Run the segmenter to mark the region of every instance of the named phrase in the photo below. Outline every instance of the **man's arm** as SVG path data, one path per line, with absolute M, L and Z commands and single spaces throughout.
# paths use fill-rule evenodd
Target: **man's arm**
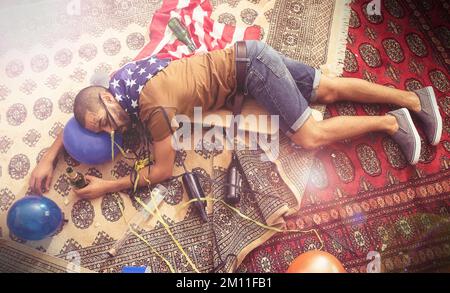
M 176 152 L 172 147 L 172 143 L 171 142 L 172 136 L 170 135 L 164 139 L 153 143 L 153 147 L 155 164 L 150 167 L 150 173 L 148 173 L 148 167 L 141 170 L 140 169 L 138 186 L 147 186 L 148 182 L 144 179 L 147 177 L 152 184 L 161 182 L 168 179 L 172 176 Z M 115 180 L 105 180 L 92 176 L 85 176 L 89 183 L 87 187 L 74 191 L 77 195 L 83 198 L 95 198 L 110 192 L 115 192 L 131 188 L 133 188 L 132 184 L 128 176 Z
M 54 142 L 44 154 L 41 159 L 32 172 L 29 182 L 29 185 L 32 191 L 35 192 L 41 193 L 49 190 L 53 174 L 54 164 L 59 153 L 63 148 L 63 129 L 58 135 Z
M 173 173 L 173 169 L 176 153 L 172 147 L 171 140 L 172 136 L 169 136 L 164 139 L 160 141 L 153 143 L 154 156 L 155 160 L 155 164 L 150 167 L 150 173 L 148 173 L 148 167 L 147 167 L 139 171 L 139 179 L 138 186 L 147 186 L 148 182 L 144 179 L 147 178 L 152 184 L 161 182 L 170 178 Z M 114 181 L 116 186 L 112 187 L 117 191 L 125 189 L 132 188 L 132 185 L 129 178 L 121 178 L 121 179 Z

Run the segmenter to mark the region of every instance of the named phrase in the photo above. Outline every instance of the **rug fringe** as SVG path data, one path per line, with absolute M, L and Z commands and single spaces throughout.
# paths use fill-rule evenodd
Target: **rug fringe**
M 344 6 L 343 9 L 343 19 L 341 23 L 340 31 L 339 35 L 339 39 L 337 43 L 337 68 L 338 75 L 342 75 L 344 66 L 346 48 L 347 44 L 348 31 L 351 13 L 350 2 L 352 1 L 348 0 L 345 0 Z
M 332 26 L 332 30 L 330 34 L 330 42 L 331 46 L 327 58 L 327 63 L 321 67 L 322 71 L 329 76 L 341 76 L 343 72 L 346 47 L 347 43 L 348 29 L 350 20 L 351 12 L 350 4 L 351 0 L 336 0 L 335 13 Z

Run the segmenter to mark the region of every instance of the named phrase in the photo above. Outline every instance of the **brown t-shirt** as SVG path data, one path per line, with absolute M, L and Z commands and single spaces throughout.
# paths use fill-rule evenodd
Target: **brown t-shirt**
M 163 107 L 166 111 L 170 122 L 175 115 L 182 114 L 189 116 L 193 114 L 194 107 L 201 107 L 203 111 L 214 110 L 223 107 L 228 99 L 233 96 L 236 90 L 235 63 L 235 55 L 234 46 L 226 49 L 212 51 L 202 55 L 198 55 L 173 61 L 165 68 L 147 82 L 140 94 L 140 111 L 139 116 L 142 122 L 145 123 L 150 131 L 154 141 L 159 141 L 167 137 L 171 133 L 163 113 L 158 107 Z

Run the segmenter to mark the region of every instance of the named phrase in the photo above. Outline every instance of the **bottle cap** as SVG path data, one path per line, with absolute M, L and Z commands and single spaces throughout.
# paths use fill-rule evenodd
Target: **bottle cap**
M 67 173 L 69 177 L 73 179 L 76 178 L 77 174 L 74 172 L 73 168 L 69 167 L 66 168 L 66 173 Z

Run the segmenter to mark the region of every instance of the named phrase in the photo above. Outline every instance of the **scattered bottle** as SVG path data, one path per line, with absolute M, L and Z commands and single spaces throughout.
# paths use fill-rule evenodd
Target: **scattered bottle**
M 189 47 L 190 52 L 194 52 L 198 49 L 197 48 L 189 33 L 189 32 L 185 26 L 181 23 L 179 19 L 175 18 L 171 18 L 169 21 L 168 25 L 169 27 L 173 32 L 177 38 L 179 40 Z
M 69 178 L 70 182 L 71 185 L 78 189 L 80 189 L 88 185 L 83 175 L 79 172 L 75 172 L 72 167 L 67 167 L 66 170 L 66 172 Z
M 206 211 L 207 202 L 202 200 L 206 197 L 205 196 L 202 188 L 197 174 L 192 172 L 187 172 L 182 175 L 182 181 L 189 198 L 197 200 L 193 202 L 193 204 L 197 210 L 201 218 L 205 223 L 208 222 L 208 217 Z
M 130 225 L 133 229 L 137 229 L 142 224 L 149 220 L 155 212 L 167 194 L 168 190 L 163 185 L 159 184 L 151 190 L 151 196 L 146 200 L 144 200 L 144 203 L 152 213 L 148 212 L 148 210 L 142 207 L 140 211 L 134 215 L 128 223 L 129 225 L 128 227 L 122 236 L 112 247 L 107 253 L 111 257 L 116 256 L 125 243 L 133 235 Z
M 224 196 L 224 200 L 227 204 L 234 205 L 239 204 L 241 197 L 241 191 L 243 178 L 242 177 L 239 168 L 239 162 L 236 154 L 233 150 L 232 158 L 231 162 L 228 168 L 227 175 L 227 181 L 228 185 L 226 187 L 226 192 Z

